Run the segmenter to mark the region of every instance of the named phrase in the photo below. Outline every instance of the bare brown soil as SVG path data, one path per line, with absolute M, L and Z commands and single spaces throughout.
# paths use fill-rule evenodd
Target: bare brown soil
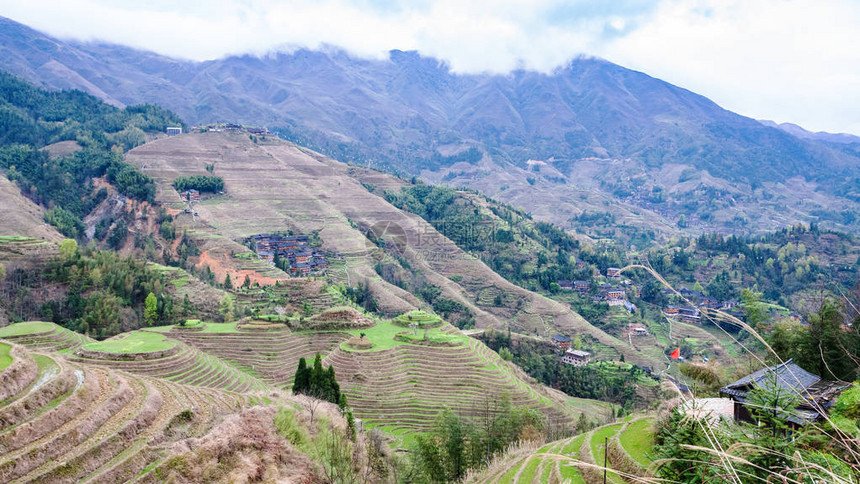
M 8 180 L 5 175 L 0 174 L 0 204 L 3 208 L 0 212 L 0 235 L 15 236 L 25 236 L 48 241 L 58 241 L 64 237 L 51 226 L 45 223 L 43 217 L 44 209 L 40 207 L 22 195 L 18 186 Z

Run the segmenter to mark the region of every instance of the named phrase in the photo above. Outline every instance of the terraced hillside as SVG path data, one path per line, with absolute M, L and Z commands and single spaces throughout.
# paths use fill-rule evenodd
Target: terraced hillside
M 355 413 L 370 425 L 381 426 L 394 435 L 405 435 L 428 429 L 443 408 L 450 407 L 456 415 L 480 418 L 493 409 L 502 398 L 509 398 L 513 406 L 524 406 L 537 409 L 556 425 L 568 425 L 574 418 L 570 410 L 518 377 L 499 357 L 480 342 L 468 338 L 458 345 L 437 347 L 407 344 L 380 351 L 352 351 L 341 345 L 324 360 L 335 367 L 342 390 L 346 392 Z
M 292 388 L 292 382 L 300 357 L 312 358 L 317 352 L 326 354 L 349 336 L 344 333 L 295 333 L 283 326 L 269 331 L 238 329 L 236 323 L 209 323 L 200 331 L 176 328 L 166 328 L 167 335 L 203 353 L 214 356 L 247 374 L 252 375 L 276 388 L 287 389 Z
M 552 442 L 533 452 L 520 451 L 499 460 L 486 471 L 469 482 L 480 483 L 502 483 L 513 484 L 539 482 L 548 483 L 599 484 L 603 482 L 603 463 L 606 456 L 607 467 L 606 482 L 618 484 L 650 477 L 648 453 L 653 445 L 650 429 L 652 418 L 641 417 L 604 426 L 568 439 Z
M 247 397 L 213 390 L 174 384 L 160 379 L 139 376 L 69 360 L 56 353 L 36 353 L 14 344 L 11 353 L 14 361 L 0 373 L 0 473 L 1 482 L 157 482 L 167 475 L 163 466 L 168 455 L 167 448 L 176 441 L 191 437 L 202 437 L 208 433 L 221 415 L 235 411 L 248 402 Z
M 380 258 L 400 258 L 409 266 L 409 270 L 440 290 L 441 296 L 461 304 L 474 316 L 476 327 L 507 327 L 510 321 L 518 322 L 514 329 L 546 335 L 556 331 L 591 334 L 601 343 L 614 348 L 630 362 L 654 365 L 653 357 L 637 353 L 624 342 L 590 325 L 569 307 L 513 285 L 447 239 L 421 218 L 399 210 L 368 189 L 372 181 L 389 188 L 406 185 L 408 181 L 351 167 L 289 143 L 270 137 L 252 142 L 246 133 L 189 133 L 154 141 L 128 152 L 127 160 L 140 167 L 157 181 L 157 201 L 168 204 L 179 204 L 179 197 L 170 184 L 178 176 L 207 174 L 206 166 L 214 166 L 213 173 L 225 180 L 225 193 L 206 198 L 196 206 L 199 216 L 180 214 L 176 221 L 177 227 L 190 230 L 203 251 L 199 264 L 207 264 L 220 276 L 243 277 L 239 271 L 256 270 L 260 281 L 272 283 L 284 275 L 264 263 L 233 256 L 248 251 L 238 242 L 253 234 L 283 230 L 305 233 L 319 232 L 324 249 L 341 255 L 345 265 L 338 268 L 338 280 L 346 279 L 352 285 L 363 280 L 368 281 L 374 298 L 382 311 L 395 315 L 419 307 L 423 302 L 406 291 L 382 279 L 373 268 Z M 503 305 L 482 304 L 481 293 L 488 288 L 505 293 Z M 389 242 L 384 250 L 373 244 L 365 234 L 370 231 Z
M 324 364 L 334 366 L 340 384 L 357 416 L 371 426 L 378 426 L 397 436 L 428 429 L 443 407 L 448 406 L 460 415 L 481 416 L 506 395 L 513 405 L 533 407 L 546 415 L 557 426 L 567 425 L 578 415 L 557 396 L 539 390 L 527 382 L 494 352 L 478 341 L 467 337 L 446 323 L 443 327 L 427 329 L 428 337 L 415 336 L 413 344 L 407 329 L 388 321 L 380 321 L 372 328 L 313 333 L 292 331 L 282 328 L 266 331 L 242 331 L 234 324 L 208 324 L 201 330 L 158 328 L 168 335 L 207 353 L 215 355 L 240 369 L 255 374 L 274 387 L 290 388 L 299 357 L 311 358 L 317 351 L 325 355 Z M 370 349 L 353 349 L 347 339 L 362 333 L 371 344 Z
M 124 334 L 119 337 L 97 342 L 86 336 L 47 322 L 24 322 L 0 328 L 0 338 L 26 346 L 32 350 L 56 351 L 72 362 L 101 366 L 190 385 L 201 386 L 241 393 L 266 392 L 270 390 L 269 386 L 261 380 L 234 367 L 217 357 L 158 334 L 139 331 Z M 137 344 L 148 344 L 140 351 L 133 350 Z M 155 343 L 148 341 L 147 337 L 154 337 L 160 340 Z
M 46 350 L 67 353 L 72 352 L 83 345 L 94 342 L 90 337 L 74 332 L 50 322 L 31 321 L 16 324 L 0 328 L 0 338 L 28 347 L 34 350 Z

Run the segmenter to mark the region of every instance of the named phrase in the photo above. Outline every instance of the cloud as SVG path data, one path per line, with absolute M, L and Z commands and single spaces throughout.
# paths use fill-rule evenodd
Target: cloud
M 730 110 L 753 117 L 800 123 L 809 129 L 860 133 L 860 38 L 857 27 L 860 23 L 860 3 L 848 0 L 823 2 L 812 0 L 775 1 L 767 0 L 731 0 L 689 1 L 663 2 L 647 24 L 605 46 L 598 54 L 614 62 L 643 71 L 711 98 Z
M 0 14 L 60 37 L 115 42 L 182 58 L 202 60 L 243 53 L 263 54 L 288 46 L 318 47 L 327 44 L 340 46 L 361 57 L 384 58 L 390 49 L 414 50 L 443 59 L 457 72 L 507 72 L 518 67 L 548 72 L 580 54 L 600 56 L 706 95 L 727 108 L 755 117 L 796 122 L 808 128 L 860 133 L 860 54 L 855 26 L 860 24 L 860 5 L 852 0 L 624 0 L 438 0 L 434 1 L 360 0 L 324 0 L 297 2 L 270 0 L 147 1 L 83 0 L 72 2 L 60 0 L 0 0 Z

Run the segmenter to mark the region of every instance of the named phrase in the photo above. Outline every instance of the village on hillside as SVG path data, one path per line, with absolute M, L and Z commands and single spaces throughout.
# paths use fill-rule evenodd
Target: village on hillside
M 294 276 L 303 276 L 324 273 L 328 265 L 326 256 L 310 247 L 308 235 L 256 234 L 247 239 L 249 247 L 254 251 L 260 259 L 268 262 Z

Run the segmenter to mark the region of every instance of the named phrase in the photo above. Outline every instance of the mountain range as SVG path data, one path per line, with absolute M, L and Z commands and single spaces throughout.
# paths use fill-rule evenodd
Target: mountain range
M 230 122 L 266 127 L 284 137 L 343 161 L 420 177 L 435 183 L 471 187 L 591 238 L 611 237 L 639 245 L 656 238 L 710 231 L 755 233 L 801 222 L 815 222 L 856 233 L 860 227 L 860 142 L 856 137 L 810 133 L 798 127 L 770 125 L 727 111 L 703 96 L 601 59 L 580 57 L 549 74 L 521 70 L 504 75 L 453 73 L 445 63 L 413 52 L 391 51 L 388 60 L 362 60 L 336 48 L 235 56 L 204 62 L 187 61 L 117 45 L 59 40 L 7 19 L 0 19 L 0 68 L 50 89 L 81 89 L 117 106 L 152 102 L 173 110 L 191 124 Z

